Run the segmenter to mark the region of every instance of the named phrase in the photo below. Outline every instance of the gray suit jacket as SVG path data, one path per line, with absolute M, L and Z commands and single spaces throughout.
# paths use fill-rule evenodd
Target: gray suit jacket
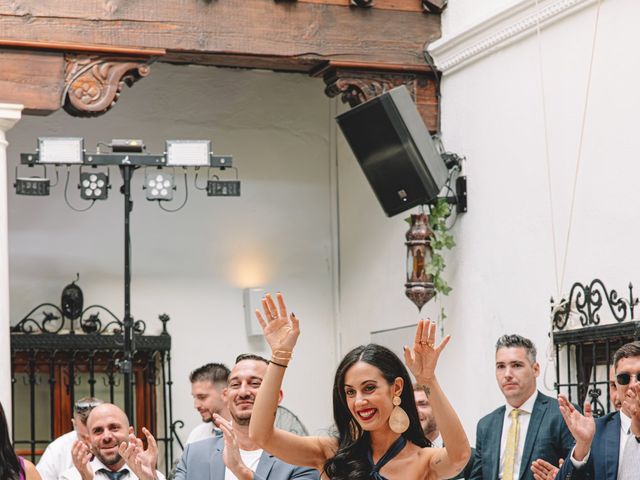
M 212 438 L 199 441 L 187 445 L 177 466 L 175 480 L 223 480 L 225 476 L 225 465 L 223 459 L 224 440 L 222 436 Z M 263 452 L 254 475 L 255 480 L 285 480 L 294 479 L 319 480 L 319 472 L 311 468 L 294 466 L 283 462 L 267 452 Z
M 559 459 L 566 457 L 573 446 L 574 441 L 560 413 L 557 400 L 538 392 L 538 396 L 534 404 L 524 445 L 520 471 L 518 476 L 518 480 L 533 480 L 533 475 L 530 469 L 531 463 L 535 460 L 541 458 L 557 466 Z M 477 427 L 476 446 L 472 471 L 470 476 L 470 480 L 497 480 L 499 471 L 501 439 L 505 410 L 502 406 L 480 420 Z

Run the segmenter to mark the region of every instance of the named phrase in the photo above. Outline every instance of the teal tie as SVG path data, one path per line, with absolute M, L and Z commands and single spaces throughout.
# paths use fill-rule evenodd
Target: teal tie
M 103 468 L 102 468 L 97 471 L 104 474 L 111 480 L 119 480 L 130 472 L 128 469 L 124 469 L 116 472 Z

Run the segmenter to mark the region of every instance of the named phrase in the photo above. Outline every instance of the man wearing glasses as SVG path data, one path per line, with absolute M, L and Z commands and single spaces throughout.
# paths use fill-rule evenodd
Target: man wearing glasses
M 560 408 L 568 426 L 576 440 L 576 446 L 560 470 L 557 478 L 568 479 L 627 480 L 640 478 L 640 340 L 623 345 L 615 352 L 613 360 L 616 375 L 617 399 L 623 403 L 620 411 L 610 413 L 595 420 L 592 415 L 590 402 L 586 401 L 584 408 L 585 415 L 581 415 L 567 400 L 563 395 L 559 396 Z
M 43 480 L 58 480 L 60 474 L 73 466 L 71 451 L 74 443 L 77 440 L 81 441 L 88 445 L 89 441 L 88 429 L 86 425 L 89 414 L 93 408 L 104 403 L 102 400 L 92 397 L 83 397 L 75 403 L 73 416 L 72 420 L 73 430 L 59 437 L 49 444 L 45 450 L 36 467 Z

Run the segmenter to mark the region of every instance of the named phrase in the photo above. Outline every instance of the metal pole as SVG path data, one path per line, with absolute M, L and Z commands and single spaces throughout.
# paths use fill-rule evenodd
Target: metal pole
M 131 316 L 130 294 L 131 280 L 131 257 L 130 234 L 130 215 L 133 204 L 131 200 L 131 178 L 135 167 L 131 165 L 121 165 L 120 168 L 123 179 L 124 211 L 124 317 L 123 321 L 124 329 L 123 333 L 124 337 L 123 351 L 124 355 L 123 361 L 121 364 L 121 370 L 123 374 L 124 388 L 124 409 L 132 425 L 134 421 L 133 386 L 133 377 L 132 372 L 134 343 L 133 345 L 133 320 Z

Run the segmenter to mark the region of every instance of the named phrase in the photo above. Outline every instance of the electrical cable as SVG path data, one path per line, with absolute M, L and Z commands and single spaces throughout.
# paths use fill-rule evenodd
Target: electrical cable
M 183 169 L 184 171 L 185 197 L 181 205 L 175 209 L 169 209 L 163 206 L 162 204 L 162 200 L 158 200 L 158 206 L 164 211 L 169 213 L 173 213 L 178 211 L 182 209 L 186 204 L 188 199 L 188 187 L 187 174 L 186 169 Z
M 68 198 L 68 187 L 70 176 L 70 170 L 68 166 L 67 167 L 67 175 L 64 188 L 64 200 L 68 207 L 77 212 L 84 212 L 90 209 L 94 206 L 96 200 L 94 198 L 91 203 L 88 207 L 87 207 L 83 209 L 77 208 L 72 205 L 71 204 Z
M 435 90 L 437 110 L 437 118 L 436 135 L 440 136 L 441 132 L 441 81 L 440 74 L 436 68 L 435 64 L 431 56 L 427 50 L 427 44 L 425 43 L 423 50 L 423 54 L 425 61 L 428 65 L 432 71 L 434 76 Z
M 564 282 L 575 208 L 577 185 L 582 157 L 582 151 L 590 94 L 593 67 L 598 29 L 601 0 L 597 0 L 597 5 L 591 46 L 591 50 L 580 130 L 578 149 L 571 195 L 571 200 L 565 245 L 561 271 L 559 273 L 556 244 L 555 217 L 554 213 L 551 174 L 551 167 L 548 134 L 548 119 L 546 107 L 546 96 L 544 86 L 544 74 L 542 64 L 542 53 L 540 24 L 536 20 L 536 31 L 538 47 L 540 86 L 542 101 L 545 149 L 545 157 L 547 169 L 547 177 L 550 207 L 551 224 L 557 296 L 562 303 L 562 290 Z M 558 307 L 556 306 L 549 317 L 550 323 L 550 339 L 547 350 L 547 361 L 556 367 L 556 360 L 553 350 L 554 345 L 553 334 L 553 312 Z M 547 383 L 546 369 L 542 379 L 547 389 L 552 390 Z M 536 9 L 539 4 L 539 0 L 535 0 Z
M 195 189 L 203 191 L 207 189 L 207 188 L 206 184 L 204 187 L 199 187 L 197 183 L 197 180 L 200 168 L 196 166 L 195 170 L 194 183 L 194 187 Z

